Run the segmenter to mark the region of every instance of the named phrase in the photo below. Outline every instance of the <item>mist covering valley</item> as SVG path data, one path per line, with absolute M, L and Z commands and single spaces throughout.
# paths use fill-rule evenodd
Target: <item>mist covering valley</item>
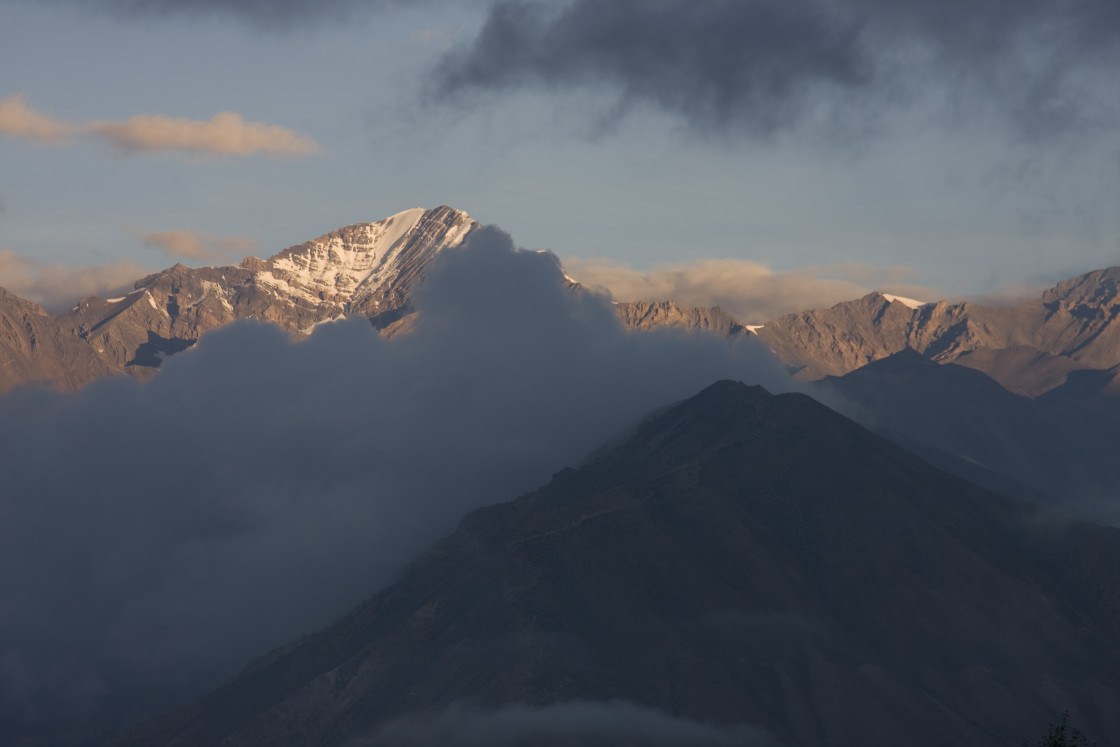
M 193 349 L 170 357 L 151 381 L 106 377 L 70 395 L 40 388 L 19 389 L 0 399 L 1 470 L 5 483 L 0 564 L 3 718 L 9 732 L 118 713 L 131 717 L 218 683 L 256 656 L 326 623 L 381 587 L 425 546 L 452 530 L 465 512 L 535 488 L 652 409 L 689 396 L 718 378 L 747 379 L 784 392 L 794 384 L 757 339 L 725 340 L 670 330 L 633 336 L 616 321 L 608 300 L 570 290 L 553 255 L 517 250 L 499 229 L 482 229 L 460 251 L 442 253 L 415 299 L 418 321 L 412 332 L 385 339 L 362 317 L 325 324 L 300 343 L 274 325 L 244 320 L 204 336 Z

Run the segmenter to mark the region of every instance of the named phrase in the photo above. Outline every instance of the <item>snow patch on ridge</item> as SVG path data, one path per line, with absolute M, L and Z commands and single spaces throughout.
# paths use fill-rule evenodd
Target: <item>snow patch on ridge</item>
M 234 309 L 227 296 L 227 291 L 221 284 L 211 281 L 201 280 L 202 294 L 199 298 L 192 301 L 186 308 L 192 308 L 202 303 L 208 298 L 212 296 L 218 299 L 224 309 L 233 315 Z
M 881 296 L 891 303 L 896 302 L 900 303 L 912 309 L 916 309 L 929 304 L 929 303 L 890 294 L 882 293 Z

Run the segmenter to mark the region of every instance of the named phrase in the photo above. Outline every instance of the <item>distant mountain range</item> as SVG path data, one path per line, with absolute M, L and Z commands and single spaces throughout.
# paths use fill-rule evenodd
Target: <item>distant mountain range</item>
M 106 374 L 126 372 L 143 377 L 153 374 L 164 357 L 185 350 L 208 331 L 246 317 L 275 323 L 297 336 L 308 334 L 318 324 L 348 315 L 362 315 L 390 335 L 407 327 L 412 293 L 422 280 L 428 265 L 442 250 L 458 246 L 478 224 L 468 214 L 445 206 L 429 210 L 415 208 L 377 222 L 352 225 L 285 250 L 268 259 L 247 258 L 238 267 L 190 268 L 179 265 L 135 281 L 135 291 L 114 299 L 87 298 L 69 312 L 51 316 L 35 304 L 0 290 L 0 393 L 25 382 L 43 381 L 70 390 Z M 910 348 L 939 363 L 951 362 L 984 372 L 1012 392 L 1035 398 L 1065 384 L 1068 378 L 1120 390 L 1120 267 L 1093 272 L 1062 282 L 1032 302 L 1001 308 L 973 304 L 923 303 L 876 293 L 826 309 L 787 315 L 761 325 L 747 327 L 719 308 L 701 309 L 681 306 L 668 299 L 615 304 L 617 315 L 627 325 L 641 329 L 668 326 L 702 330 L 728 336 L 757 334 L 802 381 L 837 376 Z
M 984 372 L 1011 391 L 1034 398 L 1063 384 L 1070 373 L 1081 371 L 1108 371 L 1113 380 L 1120 369 L 1120 266 L 1088 273 L 1059 283 L 1035 300 L 1008 307 L 987 307 L 970 303 L 950 304 L 943 302 L 919 305 L 876 293 L 826 309 L 786 315 L 756 330 L 784 363 L 796 367 L 802 379 L 815 380 L 827 375 L 839 376 L 904 349 L 912 349 L 939 363 L 953 362 Z
M 275 651 L 211 694 L 114 742 L 118 745 L 385 745 L 458 744 L 423 737 L 425 725 L 451 708 L 491 714 L 511 704 L 545 708 L 567 703 L 619 701 L 721 729 L 759 727 L 785 745 L 1018 745 L 1040 733 L 1051 715 L 1069 708 L 1075 721 L 1107 745 L 1120 733 L 1120 530 L 1071 521 L 973 486 L 932 467 L 801 394 L 772 396 L 760 388 L 720 381 L 697 396 L 648 418 L 629 438 L 600 450 L 581 468 L 564 470 L 536 492 L 469 514 L 454 533 L 416 561 L 400 580 L 324 630 Z M 631 744 L 628 739 L 563 741 L 543 731 L 530 741 L 503 740 L 501 732 L 463 744 Z M 411 741 L 384 734 L 401 717 L 413 728 Z M 762 744 L 711 740 L 683 744 Z

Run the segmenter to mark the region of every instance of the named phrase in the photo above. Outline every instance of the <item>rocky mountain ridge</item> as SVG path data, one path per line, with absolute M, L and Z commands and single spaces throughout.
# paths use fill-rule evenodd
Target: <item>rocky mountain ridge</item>
M 379 327 L 391 327 L 408 304 L 430 261 L 442 250 L 459 245 L 478 224 L 465 213 L 445 206 L 429 210 L 417 207 L 374 223 L 355 224 L 287 249 L 266 260 L 248 257 L 240 266 L 190 268 L 179 264 L 136 281 L 134 291 L 116 299 L 86 298 L 68 312 L 53 317 L 31 303 L 5 292 L 0 298 L 0 319 L 6 320 L 0 350 L 10 353 L 0 367 L 0 393 L 18 384 L 46 380 L 63 389 L 75 389 L 102 375 L 125 372 L 144 377 L 153 374 L 164 357 L 190 347 L 205 333 L 241 318 L 272 322 L 296 336 L 308 335 L 316 325 L 354 313 L 368 316 Z M 52 347 L 30 342 L 48 339 L 55 341 Z
M 317 324 L 358 313 L 389 334 L 407 328 L 411 296 L 432 259 L 446 248 L 458 246 L 478 224 L 466 213 L 444 206 L 430 210 L 415 208 L 374 223 L 355 224 L 284 250 L 268 259 L 247 258 L 239 266 L 190 268 L 180 264 L 137 281 L 133 292 L 115 299 L 86 298 L 70 311 L 54 316 L 9 293 L 0 294 L 0 392 L 31 381 L 48 381 L 63 389 L 75 389 L 97 377 L 122 372 L 148 377 L 165 357 L 189 347 L 204 333 L 236 320 L 250 318 L 274 323 L 296 336 L 308 335 Z M 720 308 L 689 308 L 668 300 L 615 303 L 615 313 L 625 325 L 637 329 L 671 327 L 733 337 L 756 333 L 798 378 L 809 381 L 842 375 L 909 348 L 938 363 L 955 363 L 984 372 L 1012 392 L 1034 398 L 1061 387 L 1071 375 L 1075 381 L 1120 366 L 1120 266 L 1064 280 L 1035 300 L 1004 308 L 968 303 L 921 303 L 877 292 L 827 308 L 789 314 L 758 326 L 745 326 Z
M 797 369 L 799 378 L 812 381 L 827 376 L 839 376 L 910 347 L 938 363 L 954 362 L 986 373 L 1011 391 L 1034 398 L 1063 384 L 1072 371 L 1109 369 L 1120 364 L 1120 266 L 1094 271 L 1062 282 L 1045 292 L 1040 298 L 1005 308 L 968 303 L 951 304 L 944 301 L 914 307 L 875 293 L 825 309 L 790 314 L 767 323 L 756 331 L 783 362 Z

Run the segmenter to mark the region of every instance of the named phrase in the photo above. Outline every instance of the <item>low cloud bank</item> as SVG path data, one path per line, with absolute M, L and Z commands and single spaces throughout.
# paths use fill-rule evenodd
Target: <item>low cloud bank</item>
M 606 300 L 567 288 L 558 262 L 552 254 L 518 251 L 500 230 L 483 229 L 461 250 L 445 252 L 418 294 L 419 321 L 414 333 L 385 340 L 360 318 L 323 326 L 298 345 L 270 324 L 240 323 L 209 334 L 192 350 L 169 359 L 160 374 L 144 385 L 128 379 L 104 379 L 73 395 L 25 389 L 0 400 L 0 474 L 5 475 L 0 509 L 0 733 L 19 733 L 128 707 L 157 707 L 214 684 L 271 647 L 318 627 L 388 582 L 397 568 L 454 526 L 465 511 L 531 490 L 654 407 L 690 396 L 720 377 L 740 379 L 780 391 L 790 386 L 782 370 L 756 340 L 725 341 L 702 335 L 627 332 L 618 325 Z
M 455 705 L 439 713 L 409 715 L 385 725 L 370 739 L 348 743 L 345 747 L 426 747 L 431 744 L 446 747 L 512 747 L 531 744 L 540 747 L 628 747 L 633 744 L 654 747 L 776 747 L 779 743 L 766 733 L 750 726 L 709 724 L 672 716 L 656 709 L 622 701 L 598 702 L 577 701 L 541 707 L 516 705 L 485 712 Z

